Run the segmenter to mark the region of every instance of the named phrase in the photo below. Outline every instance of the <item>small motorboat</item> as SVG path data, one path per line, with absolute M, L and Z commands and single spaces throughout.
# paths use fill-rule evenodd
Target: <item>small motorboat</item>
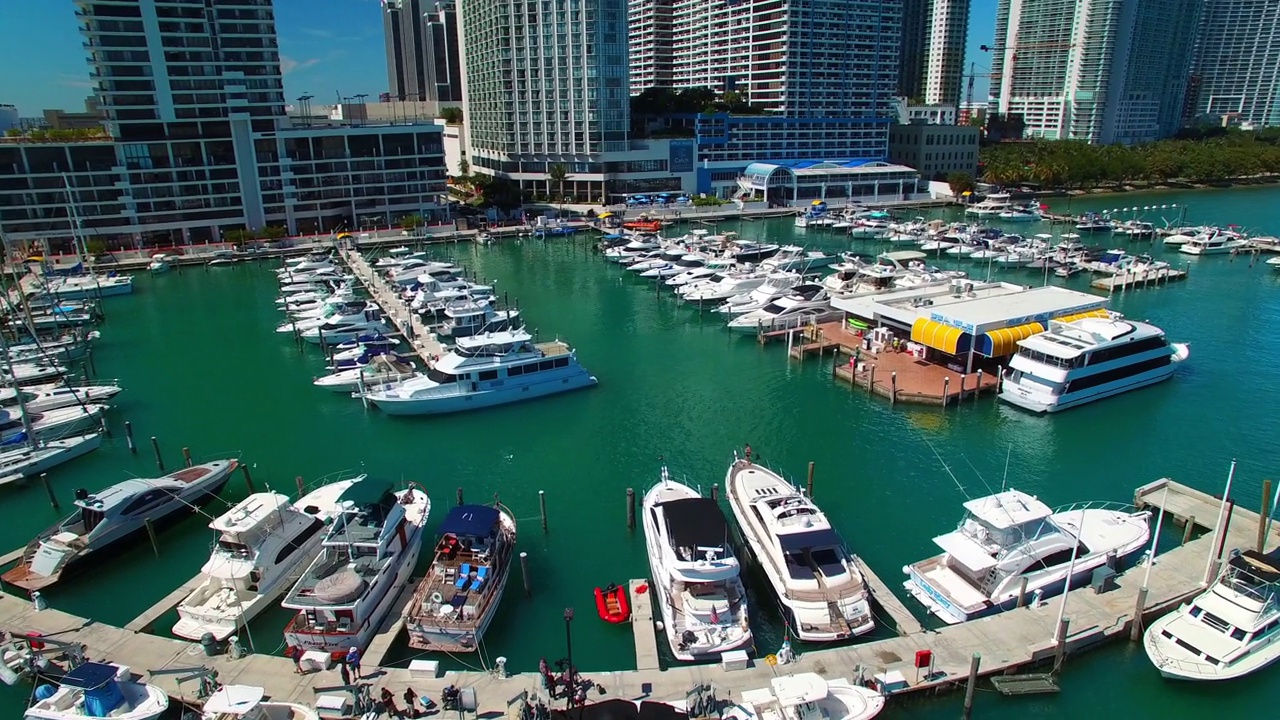
M 156 720 L 168 709 L 169 699 L 163 690 L 155 686 L 133 681 L 127 668 L 101 662 L 86 662 L 67 673 L 59 682 L 59 687 L 41 683 L 35 688 L 33 704 L 24 713 L 24 720 L 67 720 L 93 718 L 110 718 L 114 720 Z
M 245 685 L 228 685 L 222 687 L 206 700 L 202 708 L 201 720 L 319 720 L 319 715 L 317 711 L 300 704 L 280 701 L 267 700 L 265 690 L 260 687 Z
M 157 253 L 152 256 L 151 261 L 148 266 L 148 270 L 153 273 L 161 273 L 169 270 L 174 257 L 163 253 Z
M 596 587 L 594 592 L 597 610 L 600 618 L 615 625 L 626 621 L 630 618 L 630 609 L 628 603 L 628 590 L 612 583 L 604 589 Z

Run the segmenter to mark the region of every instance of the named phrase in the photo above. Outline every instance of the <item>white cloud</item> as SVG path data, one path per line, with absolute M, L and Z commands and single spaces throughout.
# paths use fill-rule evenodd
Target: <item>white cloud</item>
M 282 54 L 281 59 L 281 70 L 282 74 L 287 75 L 293 72 L 310 67 L 320 62 L 320 58 L 312 58 L 300 61 Z

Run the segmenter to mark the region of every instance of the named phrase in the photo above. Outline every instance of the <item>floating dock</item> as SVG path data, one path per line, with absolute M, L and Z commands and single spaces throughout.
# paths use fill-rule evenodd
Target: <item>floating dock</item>
M 897 596 L 890 589 L 859 557 L 854 560 L 870 591 L 872 597 L 891 618 L 894 622 L 898 634 L 904 636 L 917 634 L 924 632 L 924 627 L 915 616 Z
M 362 664 L 371 667 L 376 667 L 382 665 L 389 650 L 395 639 L 399 636 L 403 629 L 406 621 L 406 611 L 414 595 L 421 578 L 412 578 L 406 585 L 401 588 L 390 610 L 375 636 L 362 656 Z
M 1161 268 L 1161 269 L 1128 273 L 1123 273 L 1096 279 L 1091 282 L 1091 287 L 1097 289 L 1111 291 L 1158 286 L 1173 281 L 1186 279 L 1188 275 L 1187 271 L 1170 268 Z
M 443 347 L 432 332 L 399 296 L 399 290 L 379 275 L 358 251 L 343 248 L 338 251 L 343 261 L 381 309 L 385 317 L 405 337 L 424 364 L 429 366 L 443 351 Z
M 125 626 L 126 630 L 137 633 L 151 631 L 155 622 L 166 613 L 172 609 L 199 586 L 204 578 L 203 574 L 198 574 L 192 578 L 156 603 Z
M 637 579 L 630 583 L 637 648 L 637 663 L 648 667 L 616 672 L 582 672 L 583 676 L 606 688 L 603 694 L 592 693 L 593 701 L 614 698 L 682 699 L 693 685 L 712 684 L 722 697 L 768 686 L 772 677 L 796 671 L 866 680 L 885 673 L 901 674 L 906 685 L 895 694 L 963 688 L 976 652 L 980 654 L 979 677 L 1015 674 L 1106 641 L 1127 637 L 1136 617 L 1141 623 L 1173 609 L 1204 590 L 1205 567 L 1215 549 L 1215 536 L 1185 534 L 1182 544 L 1158 556 L 1149 577 L 1145 606 L 1137 607 L 1145 566 L 1120 574 L 1113 589 L 1100 594 L 1085 586 L 1066 595 L 1065 616 L 1070 623 L 1061 644 L 1054 641 L 1063 597 L 978 620 L 876 641 L 845 645 L 807 652 L 786 666 L 772 666 L 758 659 L 745 670 L 728 670 L 716 664 L 678 666 L 659 671 L 651 609 Z M 197 682 L 177 683 L 178 675 L 154 671 L 206 667 L 218 670 L 220 682 L 260 685 L 273 699 L 313 703 L 318 689 L 342 685 L 336 669 L 299 676 L 289 658 L 267 655 L 205 657 L 199 644 L 136 633 L 51 609 L 36 611 L 29 600 L 0 595 L 0 627 L 18 636 L 32 631 L 55 636 L 59 641 L 82 643 L 91 658 L 106 658 L 129 667 L 176 698 L 193 699 Z M 376 698 L 383 686 L 399 696 L 410 684 L 420 694 L 437 695 L 446 684 L 475 689 L 479 716 L 506 715 L 508 701 L 526 691 L 541 692 L 542 679 L 534 672 L 506 676 L 494 671 L 449 672 L 438 678 L 414 676 L 405 668 L 373 667 L 366 653 L 366 677 Z M 1211 496 L 1165 478 L 1136 489 L 1135 500 L 1155 513 L 1166 507 L 1172 522 L 1215 522 L 1221 507 Z M 1228 513 L 1223 548 L 1255 547 L 1260 515 L 1235 506 Z M 914 662 L 918 650 L 932 651 L 934 672 L 917 675 Z M 1280 526 L 1270 532 L 1268 547 L 1280 542 Z M 274 644 L 263 638 L 262 647 Z
M 650 587 L 647 579 L 631 579 L 629 583 L 629 599 L 631 606 L 631 620 L 634 637 L 637 671 L 659 670 L 660 666 Z

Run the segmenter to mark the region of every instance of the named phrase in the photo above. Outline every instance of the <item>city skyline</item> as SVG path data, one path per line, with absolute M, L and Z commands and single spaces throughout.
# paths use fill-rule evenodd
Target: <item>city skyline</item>
M 382 10 L 380 0 L 329 0 L 324 17 L 317 17 L 313 6 L 301 0 L 275 0 L 286 100 L 292 102 L 303 94 L 312 94 L 320 104 L 363 93 L 373 97 L 388 91 Z M 85 54 L 70 0 L 55 0 L 26 6 L 23 13 L 0 24 L 0 103 L 14 103 L 23 117 L 38 116 L 43 109 L 81 110 L 84 99 L 92 94 Z M 966 59 L 973 58 L 979 65 L 974 97 L 986 98 L 986 78 L 982 76 L 984 57 L 977 57 L 976 46 L 992 42 L 996 0 L 972 0 Z M 29 62 L 31 57 L 40 57 L 39 64 Z

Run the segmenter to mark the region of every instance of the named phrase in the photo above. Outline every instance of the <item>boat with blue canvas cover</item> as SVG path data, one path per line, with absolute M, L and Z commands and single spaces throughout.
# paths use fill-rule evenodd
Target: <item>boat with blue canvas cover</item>
M 97 662 L 85 662 L 62 677 L 57 688 L 46 684 L 37 686 L 34 696 L 36 700 L 24 713 L 24 720 L 84 720 L 88 719 L 133 720 L 157 720 L 169 707 L 169 699 L 165 692 L 155 686 L 132 681 L 127 675 L 127 669 L 112 664 Z

